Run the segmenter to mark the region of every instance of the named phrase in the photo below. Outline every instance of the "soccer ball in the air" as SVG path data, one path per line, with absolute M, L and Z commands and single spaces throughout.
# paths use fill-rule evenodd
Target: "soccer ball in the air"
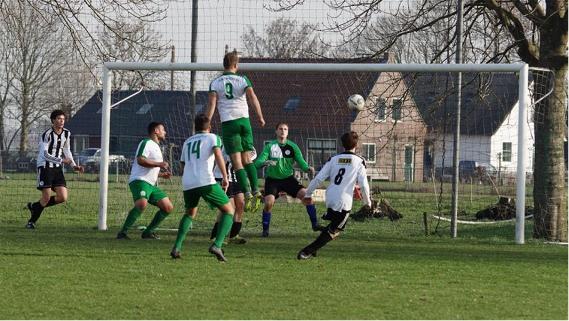
M 348 106 L 351 110 L 360 111 L 364 110 L 365 100 L 362 96 L 358 94 L 354 94 L 349 97 L 347 102 Z

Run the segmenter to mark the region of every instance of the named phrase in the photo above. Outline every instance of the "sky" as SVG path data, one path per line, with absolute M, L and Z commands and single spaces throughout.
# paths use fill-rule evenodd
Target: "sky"
M 241 36 L 251 27 L 260 32 L 272 21 L 283 16 L 313 23 L 321 23 L 325 21 L 327 9 L 320 1 L 309 1 L 310 3 L 289 12 L 278 13 L 269 11 L 265 8 L 274 1 L 260 0 L 232 1 L 202 1 L 198 2 L 199 11 L 197 45 L 198 49 L 197 58 L 198 62 L 219 62 L 224 53 L 225 45 L 229 46 L 230 50 L 234 48 L 241 52 L 242 46 Z M 160 33 L 176 47 L 177 62 L 190 62 L 191 38 L 191 0 L 184 1 L 169 1 L 169 9 L 165 20 L 155 25 L 156 30 Z

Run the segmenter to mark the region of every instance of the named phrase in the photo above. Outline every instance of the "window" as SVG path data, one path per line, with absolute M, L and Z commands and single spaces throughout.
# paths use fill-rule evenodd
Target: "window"
M 384 121 L 386 116 L 386 99 L 382 98 L 378 98 L 376 103 L 375 110 L 376 115 L 375 116 L 375 121 L 377 122 Z
M 143 104 L 140 108 L 136 113 L 137 114 L 146 114 L 153 106 L 153 104 Z
M 401 119 L 402 100 L 400 99 L 393 99 L 392 102 L 392 119 L 396 121 Z
M 284 106 L 284 111 L 295 111 L 299 105 L 301 100 L 302 99 L 298 96 L 291 96 L 287 101 Z
M 512 152 L 512 143 L 510 142 L 505 142 L 503 143 L 502 154 L 502 161 L 505 162 L 511 162 Z
M 307 139 L 307 150 L 306 159 L 309 165 L 314 167 L 318 170 L 327 162 L 329 158 L 336 154 L 337 150 L 337 141 L 334 139 Z
M 376 144 L 374 143 L 363 143 L 362 146 L 363 151 L 363 155 L 367 163 L 375 163 L 376 161 Z

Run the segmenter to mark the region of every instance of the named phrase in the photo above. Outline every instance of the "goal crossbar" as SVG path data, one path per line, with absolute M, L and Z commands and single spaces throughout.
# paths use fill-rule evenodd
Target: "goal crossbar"
M 528 98 L 528 64 L 386 64 L 378 63 L 374 64 L 362 63 L 297 63 L 243 63 L 239 65 L 241 71 L 301 72 L 439 72 L 509 72 L 518 73 L 518 91 L 519 105 L 518 124 L 527 124 L 527 119 L 526 109 L 529 103 Z M 107 230 L 108 182 L 110 130 L 110 123 L 112 70 L 150 70 L 173 71 L 223 71 L 223 65 L 218 63 L 152 63 L 130 62 L 105 62 L 102 69 L 103 77 L 103 89 L 101 140 L 100 188 L 98 226 L 98 230 Z M 517 183 L 516 194 L 516 214 L 515 243 L 524 245 L 525 213 L 525 184 L 526 178 L 525 165 L 525 158 L 528 148 L 526 126 L 518 125 L 518 146 L 516 179 Z

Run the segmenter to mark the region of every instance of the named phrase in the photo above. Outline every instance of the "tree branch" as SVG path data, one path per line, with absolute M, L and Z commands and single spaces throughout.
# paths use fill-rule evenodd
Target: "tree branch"
M 530 41 L 526 38 L 524 28 L 520 20 L 510 11 L 503 8 L 494 0 L 479 0 L 472 5 L 480 6 L 492 11 L 513 37 L 514 41 L 518 47 L 518 54 L 523 61 L 527 62 L 530 66 L 535 66 L 539 64 L 539 49 L 536 44 Z

